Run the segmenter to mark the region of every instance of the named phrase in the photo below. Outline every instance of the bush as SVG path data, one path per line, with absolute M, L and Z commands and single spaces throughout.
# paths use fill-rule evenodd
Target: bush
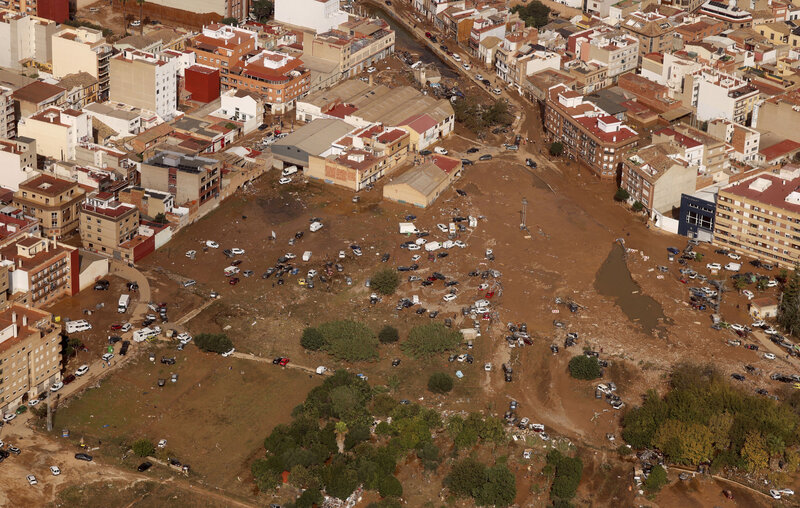
M 450 473 L 445 479 L 444 483 L 451 493 L 458 497 L 472 497 L 478 506 L 507 506 L 511 504 L 516 496 L 515 478 L 505 465 L 497 465 L 490 468 L 471 458 L 466 458 L 455 463 Z
M 378 336 L 379 341 L 384 344 L 397 342 L 399 339 L 399 333 L 397 329 L 391 326 L 385 326 L 379 331 Z
M 374 273 L 371 278 L 370 283 L 370 287 L 376 291 L 384 295 L 390 295 L 394 294 L 400 282 L 400 278 L 397 272 L 391 269 L 387 268 Z
M 297 508 L 311 508 L 316 505 L 317 506 L 321 506 L 325 499 L 319 489 L 309 488 L 302 493 L 295 502 L 294 506 Z
M 453 378 L 449 375 L 443 372 L 436 372 L 429 377 L 428 384 L 428 390 L 434 393 L 443 394 L 450 392 L 453 387 Z
M 590 380 L 599 378 L 601 375 L 601 369 L 597 358 L 584 355 L 577 355 L 571 359 L 568 365 L 570 375 L 574 378 L 584 380 Z
M 614 196 L 614 200 L 620 202 L 622 202 L 627 201 L 630 197 L 630 195 L 626 189 L 619 187 Z
M 644 205 L 639 201 L 635 201 L 632 206 L 632 210 L 635 212 L 640 212 L 644 209 Z
M 348 320 L 342 320 L 322 324 L 317 328 L 324 340 L 323 349 L 336 358 L 347 361 L 358 361 L 371 360 L 378 357 L 377 349 L 378 341 L 373 331 L 364 324 Z
M 568 500 L 574 497 L 580 482 L 582 475 L 583 464 L 579 457 L 572 458 L 562 454 L 557 450 L 551 450 L 547 455 L 547 464 L 553 468 L 555 472 L 555 477 L 551 489 L 551 497 L 555 499 Z
M 379 480 L 378 489 L 379 493 L 383 498 L 392 497 L 401 497 L 403 493 L 403 488 L 401 482 L 394 476 L 388 475 L 383 477 Z
M 646 489 L 651 492 L 658 492 L 662 487 L 668 483 L 667 473 L 661 465 L 655 465 L 644 483 Z
M 140 457 L 145 457 L 153 455 L 155 452 L 155 448 L 153 444 L 149 440 L 145 439 L 139 439 L 132 444 L 132 449 L 135 454 Z
M 312 327 L 308 327 L 303 330 L 300 342 L 302 347 L 308 350 L 316 351 L 321 349 L 325 344 L 324 337 L 318 329 Z
M 432 323 L 430 324 L 418 325 L 411 329 L 408 338 L 401 346 L 406 353 L 417 358 L 429 357 L 435 354 L 455 349 L 462 343 L 462 336 L 460 332 L 451 329 L 440 323 Z
M 564 151 L 564 147 L 562 143 L 560 142 L 555 142 L 550 145 L 549 151 L 550 155 L 554 156 L 558 156 L 562 155 Z
M 224 353 L 233 349 L 233 345 L 230 339 L 224 334 L 212 334 L 205 333 L 195 336 L 194 341 L 197 347 L 206 352 Z

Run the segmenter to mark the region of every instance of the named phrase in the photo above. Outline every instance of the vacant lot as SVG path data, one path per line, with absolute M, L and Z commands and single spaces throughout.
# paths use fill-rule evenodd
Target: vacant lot
M 289 421 L 292 408 L 304 399 L 308 390 L 317 384 L 318 380 L 300 372 L 258 362 L 223 358 L 217 355 L 204 354 L 192 346 L 181 352 L 165 347 L 152 347 L 158 361 L 150 363 L 146 355 L 139 356 L 135 363 L 106 379 L 96 388 L 91 389 L 56 412 L 55 427 L 59 432 L 63 428 L 69 429 L 74 440 L 82 440 L 112 462 L 119 462 L 128 444 L 139 438 L 146 438 L 155 443 L 161 439 L 167 439 L 166 455 L 191 465 L 193 473 L 201 476 L 209 485 L 243 495 L 253 489 L 249 482 L 249 462 L 262 446 L 263 439 L 276 424 Z M 177 383 L 168 382 L 165 387 L 157 387 L 158 378 L 169 378 L 172 373 L 179 374 Z M 159 360 L 162 355 L 176 356 L 176 366 L 162 365 Z M 128 465 L 138 464 L 134 459 L 129 459 Z

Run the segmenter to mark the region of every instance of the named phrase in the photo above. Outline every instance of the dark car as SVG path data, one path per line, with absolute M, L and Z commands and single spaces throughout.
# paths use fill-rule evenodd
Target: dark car
M 480 161 L 488 161 L 493 159 L 491 158 L 493 158 L 491 154 L 483 154 L 485 155 L 481 155 L 479 158 Z
M 146 471 L 150 468 L 151 468 L 153 464 L 148 461 L 146 461 L 142 463 L 137 467 L 137 471 L 142 472 Z
M 229 282 L 230 285 L 236 285 L 241 280 L 237 277 L 234 277 L 230 279 Z
M 437 257 L 440 258 L 444 258 L 448 256 L 450 254 L 447 252 L 439 252 L 438 254 L 437 252 Z
M 423 150 L 419 152 L 421 154 L 419 155 L 425 156 L 430 155 L 433 153 L 429 150 Z
M 230 265 L 231 266 L 238 266 L 242 264 L 242 260 L 237 259 L 237 260 L 231 262 Z
M 127 285 L 128 290 L 131 291 L 137 291 L 139 287 L 137 282 L 128 282 Z
M 126 355 L 131 342 L 126 340 L 122 342 L 122 345 L 120 350 L 119 355 L 122 356 Z
M 432 275 L 435 279 L 441 280 L 445 280 L 446 278 L 444 275 L 438 272 L 433 272 Z
M 411 271 L 411 268 L 406 266 L 398 266 L 397 269 L 397 271 L 403 272 L 407 271 Z
M 466 166 L 471 165 L 475 164 L 474 163 L 473 161 L 469 159 L 463 158 L 462 160 L 461 158 L 462 165 Z
M 390 254 L 388 253 L 386 253 L 382 256 L 381 261 L 382 262 L 387 262 L 390 258 Z
M 75 456 L 76 459 L 79 460 L 90 462 L 94 459 L 91 455 L 84 453 L 76 453 Z
M 535 169 L 536 167 L 537 169 L 537 163 L 531 159 L 529 158 L 526 159 L 526 164 L 527 166 Z
M 94 286 L 94 290 L 108 290 L 110 286 L 110 282 L 106 280 L 100 280 L 96 282 Z
M 66 376 L 62 379 L 63 384 L 65 385 L 69 384 L 74 381 L 75 381 L 76 377 L 75 375 L 71 374 Z
M 268 128 L 268 125 L 266 124 L 261 124 L 258 128 L 259 131 L 262 131 Z
M 467 194 L 466 191 L 460 189 L 456 189 L 456 193 L 460 196 L 464 197 L 468 195 Z
M 277 357 L 275 358 L 274 358 L 272 363 L 275 365 L 281 364 L 280 363 L 283 358 L 281 357 Z
M 731 375 L 732 378 L 737 380 L 740 381 L 744 381 L 746 377 L 740 374 L 735 373 Z
M 469 154 L 470 154 L 479 152 L 479 148 L 475 147 L 471 147 L 465 152 Z

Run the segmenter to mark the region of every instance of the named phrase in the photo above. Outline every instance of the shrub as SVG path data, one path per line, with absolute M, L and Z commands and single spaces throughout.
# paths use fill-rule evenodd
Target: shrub
M 149 440 L 145 439 L 139 439 L 132 444 L 132 449 L 135 454 L 140 457 L 145 457 L 153 455 L 155 452 L 155 448 L 153 444 Z
M 512 503 L 516 495 L 515 477 L 504 464 L 488 468 L 483 464 L 471 458 L 466 458 L 455 463 L 450 473 L 445 479 L 444 483 L 451 493 L 458 497 L 472 497 L 478 506 L 507 506 Z
M 581 479 L 583 465 L 580 457 L 571 458 L 562 454 L 557 450 L 551 450 L 547 455 L 547 464 L 551 466 L 555 472 L 555 477 L 551 489 L 551 497 L 555 499 L 569 500 L 575 495 Z
M 429 377 L 428 384 L 428 390 L 434 393 L 443 394 L 450 392 L 453 387 L 453 378 L 449 375 L 443 372 L 436 372 Z
M 418 325 L 411 329 L 408 338 L 401 346 L 406 353 L 417 358 L 429 357 L 435 354 L 454 349 L 462 342 L 462 336 L 460 332 L 451 329 L 440 323 L 432 323 L 430 324 Z
M 224 334 L 212 334 L 205 333 L 197 335 L 194 340 L 197 347 L 206 352 L 223 353 L 230 351 L 233 347 L 231 340 Z
M 394 294 L 400 282 L 400 279 L 398 273 L 391 269 L 387 268 L 377 271 L 371 278 L 370 283 L 370 287 L 376 289 L 374 290 L 384 295 L 390 295 Z
M 626 189 L 619 187 L 614 196 L 614 200 L 620 202 L 622 202 L 627 201 L 630 197 L 630 195 Z
M 324 339 L 323 349 L 336 358 L 347 361 L 358 361 L 371 360 L 378 357 L 377 351 L 378 341 L 373 331 L 364 324 L 348 320 L 342 320 L 322 324 L 317 328 Z
M 399 339 L 399 333 L 397 329 L 391 326 L 387 325 L 380 330 L 378 334 L 379 341 L 384 344 L 397 342 Z
M 601 375 L 601 369 L 596 357 L 591 357 L 584 355 L 577 355 L 572 358 L 569 363 L 568 366 L 570 374 L 573 378 L 585 380 L 590 380 L 599 378 Z
M 632 206 L 632 210 L 635 212 L 640 212 L 644 209 L 644 205 L 639 201 L 635 201 Z
M 668 483 L 667 473 L 661 465 L 655 465 L 644 483 L 646 489 L 651 492 L 658 492 L 662 487 Z
M 382 477 L 379 481 L 378 486 L 378 490 L 381 496 L 385 498 L 388 497 L 401 497 L 403 493 L 403 488 L 401 482 L 394 476 L 388 475 Z
M 317 506 L 321 506 L 325 499 L 319 489 L 309 488 L 302 493 L 300 497 L 295 501 L 295 508 L 311 508 L 316 505 Z
M 323 335 L 318 329 L 312 327 L 308 327 L 303 330 L 300 342 L 302 347 L 308 350 L 316 351 L 321 349 L 325 345 L 325 341 Z
M 562 143 L 560 142 L 555 142 L 550 145 L 549 152 L 552 156 L 559 156 L 563 154 L 564 148 Z

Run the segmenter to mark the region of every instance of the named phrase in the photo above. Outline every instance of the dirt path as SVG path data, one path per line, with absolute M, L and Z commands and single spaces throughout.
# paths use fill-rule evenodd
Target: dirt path
M 262 357 L 251 354 L 238 352 L 234 352 L 231 356 L 237 358 L 265 363 L 273 363 L 272 359 Z M 300 370 L 314 374 L 316 373 L 316 368 L 309 367 L 297 364 L 297 363 L 290 362 L 282 368 L 288 368 Z M 324 375 L 329 375 L 332 373 L 330 371 L 326 371 Z

